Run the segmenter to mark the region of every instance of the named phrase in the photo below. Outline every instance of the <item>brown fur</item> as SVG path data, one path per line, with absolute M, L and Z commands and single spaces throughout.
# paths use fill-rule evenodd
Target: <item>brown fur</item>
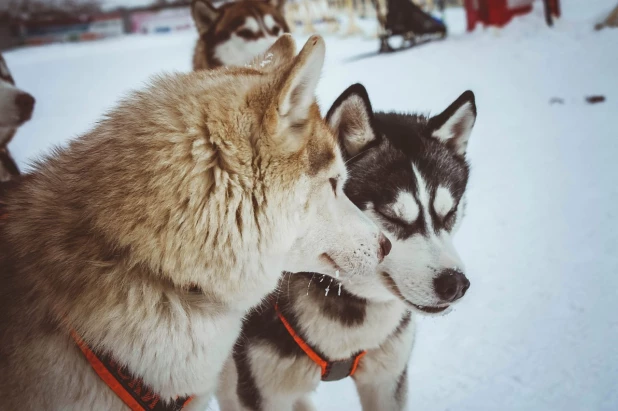
M 215 46 L 229 39 L 232 33 L 238 32 L 246 17 L 255 17 L 271 15 L 283 32 L 289 33 L 289 28 L 283 15 L 284 1 L 276 0 L 272 2 L 251 0 L 234 1 L 215 8 L 207 0 L 194 0 L 192 4 L 193 16 L 198 29 L 199 37 L 195 47 L 193 58 L 193 70 L 213 69 L 224 65 L 215 55 Z M 197 3 L 208 10 L 203 13 L 196 12 Z M 246 38 L 247 41 L 256 41 L 258 34 Z M 267 34 L 275 36 L 279 34 L 269 31 Z M 248 56 L 249 59 L 256 56 Z
M 296 58 L 292 38 L 284 35 L 271 50 L 275 57 L 267 69 L 241 68 L 165 76 L 155 79 L 150 87 L 132 94 L 104 117 L 93 130 L 48 156 L 16 187 L 7 194 L 8 218 L 0 223 L 0 401 L 4 409 L 119 409 L 118 399 L 96 377 L 69 337 L 69 329 L 75 329 L 93 348 L 108 351 L 165 398 L 190 394 L 211 395 L 228 346 L 233 345 L 244 312 L 275 287 L 280 269 L 279 259 L 293 243 L 299 210 L 310 208 L 316 192 L 325 188 L 336 159 L 344 168 L 333 137 L 314 102 L 300 119 L 297 111 L 281 112 L 287 91 L 323 41 L 313 36 Z M 307 126 L 294 127 L 301 119 Z M 201 292 L 188 291 L 196 286 Z

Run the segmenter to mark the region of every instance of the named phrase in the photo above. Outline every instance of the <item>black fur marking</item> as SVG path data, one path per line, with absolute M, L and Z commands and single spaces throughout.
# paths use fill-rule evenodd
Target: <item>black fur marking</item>
M 406 402 L 407 398 L 408 370 L 406 366 L 398 379 L 396 388 L 394 393 L 397 403 L 403 406 Z
M 338 321 L 342 326 L 351 327 L 360 325 L 365 321 L 367 300 L 353 295 L 346 291 L 343 286 L 341 290 L 341 295 L 336 298 L 326 295 L 326 289 L 329 288 L 332 293 L 338 293 L 338 281 L 330 277 L 315 273 L 299 273 L 294 276 L 303 276 L 306 280 L 305 285 L 311 281 L 311 285 L 306 288 L 309 295 L 302 295 L 303 298 L 309 298 L 318 305 L 323 315 L 334 321 Z M 321 277 L 325 278 L 320 282 Z
M 274 307 L 274 300 L 267 299 L 259 306 L 253 309 L 248 315 L 243 325 L 243 338 L 250 340 L 264 341 L 275 347 L 281 356 L 288 357 L 302 356 L 306 355 L 294 340 L 276 314 Z M 282 298 L 278 302 L 279 308 L 289 323 L 301 334 L 298 330 L 298 321 L 291 309 L 291 304 L 286 299 Z
M 395 337 L 399 335 L 406 330 L 409 325 L 411 321 L 411 312 L 407 311 L 405 315 L 402 318 L 400 323 L 395 330 L 391 335 L 391 337 Z
M 469 167 L 464 158 L 457 155 L 438 140 L 431 137 L 433 129 L 429 127 L 427 118 L 423 116 L 392 113 L 376 113 L 376 120 L 379 130 L 385 138 L 377 146 L 368 148 L 364 155 L 348 163 L 350 177 L 345 187 L 346 195 L 360 208 L 365 210 L 370 203 L 378 212 L 384 208 L 389 208 L 403 190 L 413 194 L 421 211 L 416 222 L 409 224 L 384 218 L 385 227 L 399 239 L 405 239 L 416 234 L 427 235 L 431 230 L 452 229 L 452 224 L 445 224 L 436 216 L 432 206 L 436 189 L 441 185 L 449 188 L 457 206 L 466 188 L 469 172 Z M 412 163 L 414 164 L 424 179 L 430 194 L 429 205 L 432 222 L 425 221 L 422 205 L 418 199 L 418 186 Z
M 237 394 L 242 404 L 249 409 L 256 411 L 260 411 L 261 407 L 262 399 L 254 377 L 252 373 L 248 356 L 247 345 L 244 336 L 241 336 L 234 349 L 233 357 L 237 370 L 238 375 Z

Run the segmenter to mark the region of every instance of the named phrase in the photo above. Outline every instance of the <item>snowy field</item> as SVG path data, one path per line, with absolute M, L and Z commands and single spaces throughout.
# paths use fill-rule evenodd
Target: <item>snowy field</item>
M 419 318 L 419 337 L 410 364 L 410 410 L 618 410 L 618 30 L 592 31 L 592 25 L 616 0 L 563 0 L 565 16 L 553 30 L 545 28 L 539 8 L 502 30 L 479 30 L 471 34 L 453 33 L 448 40 L 392 55 L 353 60 L 356 56 L 376 50 L 376 40 L 327 37 L 327 61 L 318 93 L 324 112 L 345 87 L 357 81 L 366 85 L 376 109 L 438 113 L 468 88 L 476 93 L 479 114 L 468 152 L 472 167 L 467 216 L 456 240 L 472 285 L 464 300 L 447 317 Z M 189 70 L 195 36 L 191 33 L 161 36 L 135 36 L 87 44 L 57 45 L 12 51 L 4 54 L 18 84 L 38 98 L 33 120 L 21 129 L 10 148 L 22 167 L 38 155 L 86 131 L 121 96 L 159 71 Z M 315 396 L 318 410 L 358 410 L 360 406 L 351 380 L 322 384 Z M 585 102 L 586 95 L 605 95 L 605 103 L 591 105 Z M 562 98 L 562 104 L 549 104 L 553 98 Z

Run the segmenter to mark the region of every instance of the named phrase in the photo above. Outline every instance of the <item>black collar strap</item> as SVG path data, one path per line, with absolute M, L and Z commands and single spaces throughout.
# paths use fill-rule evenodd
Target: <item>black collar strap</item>
M 174 401 L 170 403 L 164 403 L 161 399 L 159 395 L 154 393 L 152 389 L 144 385 L 142 379 L 132 377 L 126 366 L 119 365 L 108 355 L 94 353 L 86 343 L 72 330 L 70 334 L 94 370 L 99 376 L 132 411 L 180 411 L 191 401 L 192 397 L 178 398 Z

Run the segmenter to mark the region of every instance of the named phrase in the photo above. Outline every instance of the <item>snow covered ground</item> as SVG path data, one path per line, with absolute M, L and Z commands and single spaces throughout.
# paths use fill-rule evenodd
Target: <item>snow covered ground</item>
M 504 30 L 479 30 L 471 34 L 454 33 L 448 40 L 392 55 L 354 60 L 350 58 L 376 50 L 376 40 L 327 37 L 327 62 L 318 93 L 324 111 L 349 83 L 364 82 L 377 109 L 439 112 L 468 88 L 476 92 L 479 117 L 468 149 L 472 167 L 468 212 L 456 241 L 473 285 L 463 302 L 448 317 L 420 318 L 418 340 L 410 365 L 410 410 L 618 410 L 618 241 L 618 30 L 592 31 L 592 25 L 616 0 L 563 0 L 565 18 L 552 30 L 545 28 L 540 10 L 516 21 Z M 10 148 L 22 167 L 32 158 L 86 131 L 120 96 L 162 70 L 189 70 L 194 34 L 135 36 L 89 44 L 55 45 L 14 51 L 4 54 L 18 84 L 38 98 L 33 120 L 20 130 Z M 360 407 L 351 381 L 322 384 L 315 397 L 319 410 L 354 410 Z M 584 97 L 595 94 L 605 95 L 607 102 L 589 106 Z M 562 104 L 549 104 L 554 97 L 562 99 Z

